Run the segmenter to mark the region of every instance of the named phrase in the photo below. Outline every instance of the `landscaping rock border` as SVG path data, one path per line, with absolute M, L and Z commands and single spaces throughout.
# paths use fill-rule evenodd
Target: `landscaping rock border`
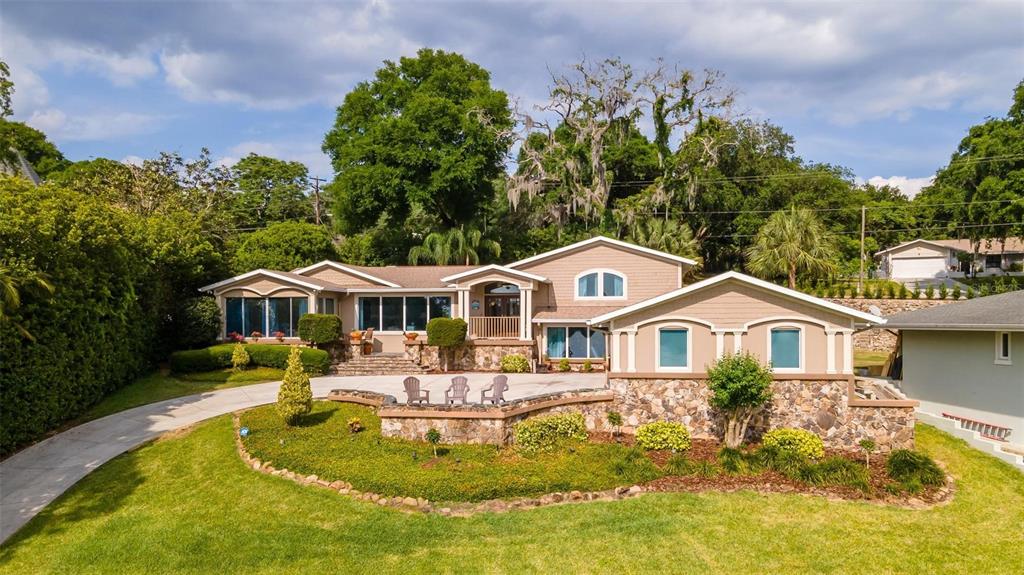
M 240 433 L 240 414 L 243 410 L 233 413 L 233 424 L 236 448 L 241 459 L 253 471 L 288 479 L 301 485 L 317 487 L 330 490 L 342 495 L 408 513 L 432 513 L 444 516 L 466 517 L 481 513 L 501 513 L 549 506 L 596 501 L 616 501 L 656 492 L 687 492 L 694 493 L 707 492 L 724 493 L 745 490 L 764 495 L 772 493 L 785 493 L 826 498 L 830 501 L 859 501 L 877 505 L 901 507 L 911 509 L 925 509 L 947 504 L 953 499 L 955 482 L 952 476 L 946 474 L 946 485 L 936 491 L 931 501 L 926 501 L 917 497 L 899 498 L 891 496 L 881 499 L 852 499 L 839 496 L 825 489 L 813 488 L 809 491 L 795 491 L 788 485 L 742 486 L 722 489 L 716 488 L 691 488 L 674 490 L 650 489 L 640 485 L 620 486 L 607 490 L 586 492 L 575 490 L 566 493 L 557 492 L 529 498 L 499 499 L 463 503 L 459 502 L 447 503 L 443 506 L 423 498 L 396 496 L 390 497 L 356 489 L 348 482 L 337 480 L 329 482 L 316 476 L 296 473 L 287 469 L 274 467 L 271 461 L 262 461 L 252 456 L 244 446 Z

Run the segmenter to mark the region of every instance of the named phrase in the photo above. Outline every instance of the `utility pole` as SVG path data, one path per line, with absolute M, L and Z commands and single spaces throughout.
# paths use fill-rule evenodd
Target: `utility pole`
M 865 250 L 864 245 L 865 239 L 866 217 L 866 207 L 862 205 L 861 208 L 861 222 L 860 245 L 860 271 L 858 285 L 858 293 L 863 293 L 865 258 Z
M 317 177 L 310 177 L 314 184 L 314 207 L 315 221 L 316 225 L 321 225 L 320 192 L 320 188 L 319 186 L 320 182 L 326 182 L 325 179 Z

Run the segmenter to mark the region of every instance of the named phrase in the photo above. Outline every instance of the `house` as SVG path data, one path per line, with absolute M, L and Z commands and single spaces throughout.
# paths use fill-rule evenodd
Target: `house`
M 874 257 L 879 261 L 879 276 L 896 280 L 906 280 L 951 277 L 961 277 L 972 270 L 968 264 L 975 253 L 971 241 L 967 239 L 951 240 L 929 240 L 917 239 L 877 252 Z M 979 273 L 996 274 L 1007 272 L 1021 272 L 1024 265 L 1024 241 L 1020 238 L 1008 238 L 1004 240 L 992 239 L 981 240 L 973 268 Z
M 1024 447 L 1024 289 L 1011 292 L 890 316 L 886 329 L 898 329 L 900 334 L 898 352 L 902 357 L 902 373 L 893 373 L 906 395 L 920 401 L 920 411 L 957 420 L 966 427 Z
M 286 341 L 296 341 L 298 317 L 309 312 L 338 314 L 345 329 L 373 330 L 373 351 L 399 353 L 424 342 L 407 340 L 405 333 L 425 334 L 427 321 L 435 317 L 462 317 L 468 322 L 468 337 L 475 348 L 491 348 L 492 354 L 521 353 L 536 361 L 590 363 L 600 368 L 611 358 L 610 370 L 627 372 L 700 371 L 725 351 L 747 350 L 774 364 L 777 371 L 793 373 L 852 374 L 852 332 L 883 319 L 733 272 L 684 287 L 684 279 L 695 261 L 606 237 L 599 236 L 504 265 L 360 267 L 326 260 L 294 271 L 256 270 L 201 288 L 215 295 L 223 313 L 223 335 L 259 332 L 265 337 L 281 331 Z M 467 368 L 481 368 L 471 360 Z

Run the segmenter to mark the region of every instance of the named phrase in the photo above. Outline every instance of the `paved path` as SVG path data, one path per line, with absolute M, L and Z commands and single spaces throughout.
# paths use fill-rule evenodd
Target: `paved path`
M 280 381 L 208 392 L 167 400 L 130 409 L 80 425 L 27 448 L 0 463 L 0 542 L 4 541 L 49 503 L 90 472 L 114 457 L 167 432 L 237 410 L 275 402 Z M 604 387 L 604 374 L 510 374 L 510 388 L 505 398 L 513 399 L 574 389 Z M 325 397 L 331 389 L 359 389 L 387 393 L 403 401 L 402 376 L 328 376 L 311 379 L 313 397 Z M 423 387 L 430 390 L 432 398 L 442 399 L 451 377 L 443 375 L 420 376 Z M 489 383 L 494 374 L 467 374 L 472 394 Z

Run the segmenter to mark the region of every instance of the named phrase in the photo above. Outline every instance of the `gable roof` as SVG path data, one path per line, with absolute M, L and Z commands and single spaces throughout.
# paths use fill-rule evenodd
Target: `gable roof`
M 325 281 L 300 275 L 292 272 L 285 272 L 260 268 L 234 277 L 199 288 L 201 292 L 213 291 L 219 288 L 231 285 L 250 278 L 258 276 L 264 276 L 288 283 L 316 290 L 322 290 L 326 289 L 334 291 L 340 291 L 344 292 L 347 288 Z
M 895 250 L 905 248 L 914 244 L 927 244 L 942 249 L 964 252 L 973 252 L 973 247 L 970 239 L 952 239 L 934 240 L 917 239 L 905 242 L 895 246 L 876 252 L 875 256 L 891 252 Z M 985 239 L 981 240 L 978 254 L 1017 253 L 1024 252 L 1024 239 L 1011 237 L 1004 240 L 994 239 Z
M 441 278 L 442 281 L 448 282 L 452 282 L 463 278 L 472 276 L 480 273 L 493 272 L 505 273 L 514 276 L 521 277 L 540 282 L 548 282 L 547 278 L 542 276 L 519 270 L 511 269 L 508 267 L 495 264 L 474 268 Z
M 958 302 L 897 314 L 888 319 L 886 328 L 933 330 L 970 330 L 987 331 L 1010 330 L 1015 331 L 1024 330 L 1024 289 Z
M 507 268 L 514 268 L 531 263 L 551 258 L 564 253 L 580 249 L 595 244 L 603 244 L 612 246 L 678 263 L 694 266 L 697 262 L 690 259 L 615 239 L 604 236 L 596 236 L 591 238 L 562 247 L 535 255 L 506 265 Z
M 701 290 L 729 280 L 736 280 L 761 289 L 775 293 L 835 312 L 862 320 L 872 324 L 883 324 L 887 321 L 880 317 L 821 299 L 734 271 L 729 271 L 701 281 L 597 317 L 593 318 L 590 324 L 600 324 Z
M 324 267 L 330 267 L 339 271 L 353 275 L 369 281 L 381 284 L 388 287 L 401 287 L 399 284 L 388 281 L 357 269 L 351 266 L 347 266 L 330 260 L 323 260 L 323 261 L 301 268 L 297 269 L 291 272 L 300 275 Z
M 916 239 L 906 242 L 904 242 L 895 246 L 876 252 L 875 256 L 905 248 L 915 244 L 927 244 L 942 249 L 951 249 L 951 246 L 944 245 L 932 240 Z

